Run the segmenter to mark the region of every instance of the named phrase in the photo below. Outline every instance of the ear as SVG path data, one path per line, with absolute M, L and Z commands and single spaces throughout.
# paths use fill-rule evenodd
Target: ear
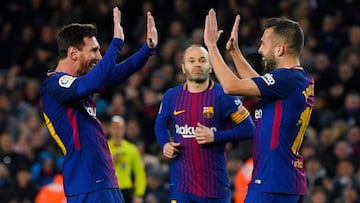
M 77 61 L 78 55 L 77 57 L 78 49 L 72 46 L 71 46 L 68 48 L 67 57 L 75 61 L 76 59 Z
M 275 52 L 276 56 L 280 57 L 280 56 L 284 55 L 285 51 L 285 46 L 284 45 L 281 45 L 277 46 L 275 51 L 276 53 Z
M 185 75 L 185 67 L 183 62 L 181 65 L 182 71 Z

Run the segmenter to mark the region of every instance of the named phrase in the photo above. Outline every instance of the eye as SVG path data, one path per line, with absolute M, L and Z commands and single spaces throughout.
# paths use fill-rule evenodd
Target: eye
M 198 61 L 201 63 L 206 63 L 207 60 L 204 58 L 202 58 Z

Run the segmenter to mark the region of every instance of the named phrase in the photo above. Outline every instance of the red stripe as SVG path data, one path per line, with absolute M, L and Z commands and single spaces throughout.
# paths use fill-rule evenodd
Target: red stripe
M 68 112 L 68 116 L 70 121 L 70 125 L 72 126 L 73 132 L 73 138 L 75 149 L 80 150 L 81 148 L 80 144 L 79 135 L 78 127 L 76 119 L 74 109 L 72 108 L 70 108 L 66 111 Z
M 198 122 L 200 122 L 199 113 L 197 112 L 201 111 L 199 105 L 199 94 L 193 94 L 191 98 L 191 113 L 192 111 L 191 118 L 191 122 L 190 120 L 191 125 L 195 127 L 196 129 L 197 123 Z M 200 166 L 200 160 L 199 155 L 200 151 L 199 146 L 195 138 L 191 138 L 195 141 L 193 141 L 194 153 L 193 160 L 195 161 L 191 164 L 194 164 L 195 168 L 194 174 L 195 172 L 196 179 L 194 182 L 197 184 L 199 184 L 199 182 L 195 181 L 197 180 L 201 181 L 201 177 L 202 179 L 200 172 L 201 171 Z M 199 185 L 196 185 L 195 192 L 196 195 L 201 196 L 202 196 L 202 186 Z
M 278 147 L 280 129 L 280 125 L 282 114 L 282 104 L 280 100 L 278 100 L 277 102 L 276 100 L 275 107 L 274 120 L 273 124 L 271 140 L 271 149 L 274 149 Z

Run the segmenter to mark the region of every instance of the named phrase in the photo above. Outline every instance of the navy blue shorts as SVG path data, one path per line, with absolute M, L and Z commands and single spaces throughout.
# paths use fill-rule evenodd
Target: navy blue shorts
M 122 194 L 119 188 L 109 188 L 111 189 L 106 189 L 92 192 L 84 194 L 77 195 L 69 197 L 67 197 L 67 203 L 82 203 L 86 202 L 87 203 L 97 203 L 101 202 L 112 203 L 124 203 L 124 199 Z
M 281 194 L 279 193 L 264 193 L 251 190 L 248 190 L 244 203 L 255 203 L 253 202 L 260 203 L 303 203 L 304 201 L 304 196 L 302 195 Z
M 222 198 L 208 198 L 200 197 L 185 193 L 173 192 L 171 192 L 170 195 L 170 203 L 210 203 L 229 203 L 231 202 L 231 198 L 230 195 L 226 197 Z

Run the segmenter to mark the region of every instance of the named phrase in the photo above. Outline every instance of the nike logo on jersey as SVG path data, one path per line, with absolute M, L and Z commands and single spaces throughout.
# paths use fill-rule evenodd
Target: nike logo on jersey
M 96 180 L 96 183 L 99 183 L 104 181 L 104 179 L 99 179 L 101 180 Z
M 187 110 L 178 110 L 180 111 L 174 110 L 173 114 L 175 115 L 173 116 L 176 116 L 185 112 Z

